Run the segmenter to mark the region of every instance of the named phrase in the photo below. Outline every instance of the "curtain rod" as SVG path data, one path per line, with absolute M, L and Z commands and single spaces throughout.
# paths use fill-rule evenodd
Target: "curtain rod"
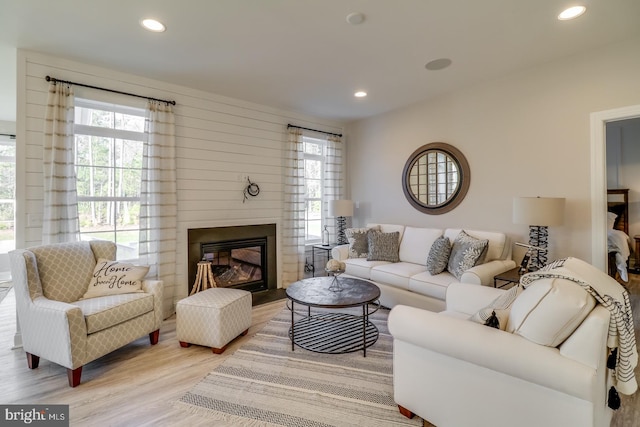
M 287 128 L 295 128 L 312 131 L 322 133 L 329 135 L 338 136 L 336 137 L 341 137 L 344 135 L 335 133 L 327 132 L 323 131 L 309 128 L 289 124 L 288 123 Z
M 1 133 L 0 132 L 0 136 L 6 136 L 10 138 L 11 139 L 16 139 L 16 135 L 15 134 Z
M 72 85 L 90 88 L 114 93 L 136 97 L 151 100 L 162 102 L 167 104 L 176 105 L 176 102 L 171 100 L 166 100 L 145 96 L 135 94 L 126 92 L 89 85 L 70 81 L 62 80 L 51 77 L 47 75 L 45 79 L 48 82 L 59 83 L 64 83 Z

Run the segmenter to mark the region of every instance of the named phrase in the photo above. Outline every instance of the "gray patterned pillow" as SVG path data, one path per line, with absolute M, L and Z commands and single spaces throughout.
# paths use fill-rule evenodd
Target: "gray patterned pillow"
M 381 226 L 376 226 L 369 228 L 349 228 L 345 230 L 345 234 L 349 243 L 348 258 L 367 258 L 369 254 L 368 239 L 368 235 L 369 231 L 379 231 Z
M 463 229 L 455 239 L 453 243 L 447 267 L 448 271 L 452 274 L 459 280 L 465 271 L 481 263 L 486 253 L 488 246 L 488 239 L 480 240 L 468 235 Z
M 372 232 L 368 234 L 368 238 L 369 254 L 367 258 L 368 261 L 380 261 L 399 262 L 399 241 L 400 233 L 396 231 L 396 232 L 385 233 L 379 232 Z
M 427 270 L 430 274 L 435 275 L 444 271 L 447 267 L 452 247 L 449 238 L 444 236 L 442 236 L 434 241 L 429 252 L 426 263 Z

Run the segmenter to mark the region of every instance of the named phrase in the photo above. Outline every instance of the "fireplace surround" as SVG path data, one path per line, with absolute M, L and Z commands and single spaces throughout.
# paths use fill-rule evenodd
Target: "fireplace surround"
M 196 279 L 197 263 L 204 258 L 212 262 L 213 275 L 223 275 L 220 279 L 216 279 L 218 286 L 230 287 L 255 292 L 277 289 L 277 260 L 276 237 L 276 224 L 259 224 L 257 225 L 244 225 L 200 228 L 191 228 L 187 230 L 188 240 L 188 293 L 190 293 Z

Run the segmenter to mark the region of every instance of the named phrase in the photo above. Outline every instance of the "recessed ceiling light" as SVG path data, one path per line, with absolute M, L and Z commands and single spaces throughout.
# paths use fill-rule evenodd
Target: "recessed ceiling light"
M 558 19 L 561 20 L 568 20 L 573 19 L 581 15 L 586 11 L 586 7 L 584 6 L 574 6 L 566 9 L 558 15 Z
M 429 62 L 425 65 L 425 68 L 432 71 L 439 70 L 446 68 L 452 64 L 452 60 L 448 58 L 438 58 L 440 59 L 433 60 Z
M 363 91 L 358 91 L 354 93 L 354 95 L 355 97 L 362 98 L 367 96 L 367 92 Z
M 166 28 L 165 27 L 162 23 L 154 19 L 148 18 L 146 18 L 141 21 L 141 25 L 146 29 L 150 31 L 157 32 L 164 32 Z
M 362 23 L 365 19 L 365 15 L 361 13 L 349 13 L 351 14 L 347 15 L 346 20 L 349 24 L 353 25 L 357 25 Z

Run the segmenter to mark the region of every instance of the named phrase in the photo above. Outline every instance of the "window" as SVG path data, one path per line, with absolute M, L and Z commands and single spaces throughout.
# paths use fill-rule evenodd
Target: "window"
M 5 254 L 14 249 L 15 249 L 15 178 L 16 172 L 15 168 L 16 162 L 16 145 L 14 136 L 0 135 L 0 253 Z
M 100 239 L 114 241 L 118 246 L 118 259 L 136 259 L 138 254 L 141 172 L 143 156 L 143 146 L 147 136 L 145 132 L 145 109 L 75 98 L 75 158 L 78 200 L 78 210 L 82 240 Z
M 305 211 L 305 241 L 308 243 L 316 243 L 321 241 L 322 232 L 324 221 L 322 205 L 323 191 L 323 177 L 326 141 L 319 139 L 303 136 L 304 152 L 304 165 L 306 208 Z

